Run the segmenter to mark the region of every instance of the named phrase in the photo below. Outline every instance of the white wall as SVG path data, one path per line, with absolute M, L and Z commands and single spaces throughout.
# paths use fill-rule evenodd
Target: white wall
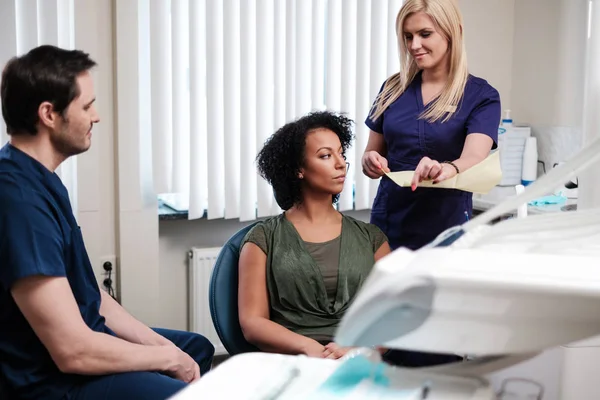
M 559 55 L 557 51 L 557 46 L 559 39 L 558 23 L 560 9 L 558 0 L 522 0 L 515 3 L 515 23 L 512 103 L 514 120 L 520 123 L 538 124 L 543 123 L 556 124 L 555 100 Z
M 515 0 L 458 0 L 463 15 L 465 40 L 470 73 L 486 80 L 500 92 L 502 109 L 510 109 L 512 101 L 513 71 L 513 36 L 515 29 Z
M 515 3 L 515 24 L 513 65 L 512 100 L 513 116 L 516 122 L 537 125 L 581 126 L 583 93 L 586 13 L 586 0 L 520 0 Z
M 116 149 L 115 158 L 118 172 L 117 181 L 117 203 L 119 263 L 120 267 L 119 279 L 121 304 L 133 315 L 148 325 L 160 326 L 163 318 L 159 311 L 160 298 L 157 201 L 152 184 L 151 141 L 151 111 L 149 85 L 150 76 L 147 69 L 139 67 L 150 62 L 150 50 L 146 39 L 150 31 L 149 12 L 149 2 L 142 0 L 114 1 L 115 73 L 116 90 L 114 100 L 118 110 L 116 117 Z
M 159 225 L 160 285 L 161 297 L 160 308 L 161 322 L 164 326 L 174 329 L 188 329 L 187 313 L 188 295 L 187 291 L 188 277 L 188 253 L 192 247 L 208 248 L 213 247 L 221 247 L 229 237 L 248 224 L 233 220 L 207 220 L 203 219 L 190 221 L 186 220 L 170 220 L 161 221 Z
M 74 10 L 75 18 L 75 47 L 87 51 L 98 64 L 93 73 L 96 93 L 96 105 L 101 121 L 94 127 L 91 147 L 89 151 L 79 156 L 77 160 L 78 190 L 78 202 L 79 206 L 78 221 L 81 227 L 88 252 L 97 277 L 100 278 L 103 271 L 101 260 L 116 256 L 115 206 L 115 181 L 113 85 L 114 80 L 113 67 L 112 14 L 112 1 L 90 1 L 82 2 L 76 1 Z
M 471 73 L 482 77 L 499 90 L 503 109 L 511 109 L 513 118 L 517 123 L 538 126 L 557 126 L 580 127 L 582 119 L 585 39 L 587 0 L 459 0 L 465 23 L 465 38 Z

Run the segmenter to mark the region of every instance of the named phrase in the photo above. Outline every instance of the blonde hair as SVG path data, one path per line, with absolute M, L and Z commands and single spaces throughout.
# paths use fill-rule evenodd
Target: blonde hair
M 450 52 L 450 60 L 449 79 L 440 95 L 428 105 L 420 117 L 434 123 L 443 118 L 443 122 L 447 121 L 457 109 L 463 95 L 468 76 L 467 60 L 462 31 L 462 17 L 455 0 L 406 0 L 398 13 L 396 21 L 396 31 L 398 39 L 400 64 L 400 71 L 387 79 L 382 90 L 377 97 L 370 114 L 372 120 L 377 119 L 407 88 L 419 72 L 419 69 L 407 46 L 403 30 L 405 20 L 414 13 L 425 12 L 433 21 L 437 31 L 448 41 L 448 48 Z

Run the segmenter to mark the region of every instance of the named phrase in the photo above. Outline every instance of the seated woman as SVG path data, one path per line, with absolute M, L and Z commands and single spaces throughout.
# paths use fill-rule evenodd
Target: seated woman
M 351 120 L 329 112 L 315 112 L 283 126 L 266 143 L 257 158 L 260 173 L 273 187 L 276 201 L 285 212 L 257 224 L 243 240 L 239 263 L 239 311 L 240 323 L 246 340 L 264 351 L 291 354 L 303 354 L 314 357 L 339 358 L 348 350 L 331 343 L 341 318 L 354 299 L 376 261 L 390 252 L 386 236 L 375 226 L 342 214 L 333 207 L 343 189 L 346 172 L 345 153 L 352 141 Z

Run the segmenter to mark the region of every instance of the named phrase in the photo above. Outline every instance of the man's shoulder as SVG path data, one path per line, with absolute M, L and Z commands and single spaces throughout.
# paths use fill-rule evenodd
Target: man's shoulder
M 38 183 L 25 173 L 19 170 L 3 170 L 0 166 L 0 221 L 8 222 L 8 220 L 21 220 L 25 219 L 32 220 L 41 214 L 51 217 L 55 213 L 48 213 L 45 211 L 52 207 L 52 200 L 49 194 Z
M 25 193 L 28 197 L 32 195 L 31 191 L 38 192 L 41 196 L 41 188 L 43 185 L 39 175 L 23 160 L 10 152 L 5 147 L 0 150 L 0 196 L 5 193 L 10 196 L 20 193 Z
M 19 170 L 2 168 L 1 161 L 0 164 L 0 202 L 33 202 L 44 197 L 39 189 L 26 173 Z

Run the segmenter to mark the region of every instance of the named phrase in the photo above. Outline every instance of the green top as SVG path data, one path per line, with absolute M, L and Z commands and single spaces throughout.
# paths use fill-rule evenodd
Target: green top
M 342 214 L 342 231 L 339 237 L 330 241 L 316 244 L 303 241 L 293 224 L 282 214 L 259 223 L 247 234 L 242 243 L 252 242 L 262 249 L 267 256 L 266 274 L 270 308 L 270 319 L 294 332 L 322 341 L 331 340 L 344 313 L 348 308 L 374 265 L 374 254 L 387 239 L 383 232 L 374 225 L 360 221 Z
M 313 243 L 304 241 L 307 250 L 315 262 L 320 267 L 330 307 L 334 306 L 337 291 L 338 273 L 339 258 L 341 245 L 341 235 L 332 240 L 320 243 Z

